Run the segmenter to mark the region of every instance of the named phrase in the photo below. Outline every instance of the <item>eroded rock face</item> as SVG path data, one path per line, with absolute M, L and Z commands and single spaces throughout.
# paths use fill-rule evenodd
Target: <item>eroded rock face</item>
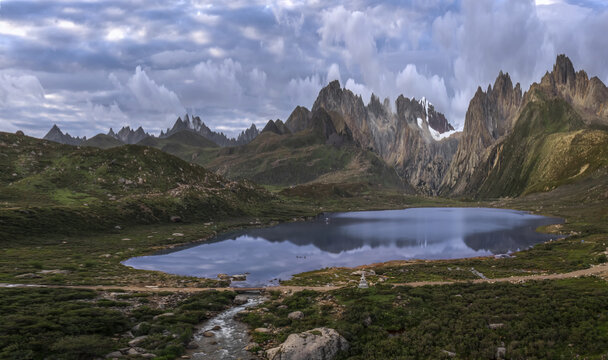
M 442 114 L 436 111 L 433 106 L 424 99 L 418 100 L 399 96 L 395 103 L 396 112 L 392 111 L 388 98 L 381 102 L 379 98 L 372 94 L 369 104 L 365 106 L 361 97 L 354 94 L 349 90 L 341 88 L 339 82 L 333 81 L 320 92 L 313 106 L 312 116 L 322 110 L 329 114 L 337 133 L 348 134 L 359 147 L 377 152 L 389 166 L 393 166 L 402 178 L 420 191 L 427 194 L 435 194 L 455 152 L 458 142 L 458 134 L 441 140 L 440 134 L 454 130 Z M 303 127 L 307 122 L 304 111 L 296 109 L 286 124 L 295 130 Z
M 597 123 L 608 124 L 608 107 L 605 105 L 608 100 L 608 89 L 599 78 L 595 77 L 589 79 L 587 74 L 583 69 L 576 72 L 572 63 L 568 57 L 564 55 L 559 55 L 551 73 L 547 72 L 543 77 L 540 83 L 533 83 L 527 93 L 525 101 L 532 101 L 539 91 L 546 96 L 562 98 L 572 105 L 575 109 L 579 111 L 585 120 L 589 123 Z
M 298 334 L 291 334 L 283 344 L 266 352 L 268 359 L 273 360 L 329 360 L 335 358 L 338 353 L 349 348 L 349 343 L 336 330 L 328 328 L 317 328 Z
M 464 190 L 468 181 L 473 173 L 476 166 L 484 156 L 484 152 L 500 138 L 510 131 L 521 106 L 523 97 L 519 83 L 513 86 L 510 76 L 500 72 L 493 86 L 489 86 L 486 92 L 479 88 L 470 103 L 466 114 L 464 127 L 458 147 L 441 185 L 440 194 L 461 194 Z

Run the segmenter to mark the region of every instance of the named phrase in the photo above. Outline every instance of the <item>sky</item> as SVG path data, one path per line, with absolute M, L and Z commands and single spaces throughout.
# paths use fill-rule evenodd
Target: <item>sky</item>
M 270 119 L 286 119 L 296 105 L 311 107 L 320 89 L 334 78 L 368 102 L 372 92 L 393 102 L 399 94 L 419 99 L 424 96 L 458 128 L 462 128 L 469 101 L 478 87 L 493 83 L 500 70 L 505 71 L 525 89 L 551 68 L 558 54 L 565 53 L 577 68 L 608 82 L 608 0 L 392 0 L 386 1 L 258 0 L 205 1 L 121 0 L 0 0 L 0 131 L 12 132 L 22 130 L 29 135 L 41 137 L 55 124 L 72 135 L 89 136 L 127 125 L 154 133 L 171 126 L 177 117 L 186 113 L 198 115 L 211 128 L 233 136 L 253 123 L 261 127 Z

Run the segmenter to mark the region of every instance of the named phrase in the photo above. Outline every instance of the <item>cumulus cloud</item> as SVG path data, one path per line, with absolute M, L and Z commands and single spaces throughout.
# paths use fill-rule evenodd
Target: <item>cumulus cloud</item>
M 436 75 L 428 77 L 418 72 L 416 65 L 412 64 L 408 64 L 402 71 L 397 74 L 395 81 L 398 89 L 402 89 L 403 93 L 411 97 L 415 97 L 418 99 L 425 97 L 431 101 L 439 109 L 448 109 L 450 105 L 450 101 L 447 93 L 447 89 L 445 85 L 444 79 Z
M 173 91 L 169 90 L 163 85 L 158 85 L 154 80 L 150 79 L 144 70 L 137 66 L 133 75 L 127 82 L 127 87 L 136 100 L 140 108 L 165 113 L 172 113 L 177 114 L 186 112 L 178 97 Z
M 289 81 L 287 88 L 287 93 L 292 104 L 294 105 L 302 105 L 310 108 L 317 96 L 319 91 L 324 85 L 320 75 L 316 74 L 303 78 L 294 78 Z
M 0 73 L 0 106 L 4 107 L 19 106 L 27 105 L 33 103 L 39 103 L 44 100 L 44 90 L 40 82 L 36 76 L 30 75 L 12 75 L 4 73 Z

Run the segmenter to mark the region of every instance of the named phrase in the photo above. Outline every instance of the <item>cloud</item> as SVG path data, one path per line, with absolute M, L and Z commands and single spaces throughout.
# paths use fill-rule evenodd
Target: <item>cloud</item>
M 177 96 L 173 91 L 169 90 L 163 85 L 158 85 L 154 80 L 150 79 L 144 70 L 137 66 L 133 75 L 128 81 L 126 85 L 130 92 L 137 101 L 139 108 L 148 110 L 157 111 L 163 113 L 172 113 L 177 114 L 184 113 L 185 109 Z
M 30 75 L 16 75 L 16 76 L 4 73 L 0 73 L 0 106 L 4 107 L 21 106 L 25 106 L 32 103 L 39 103 L 44 101 L 44 90 L 40 82 L 37 77 Z
M 324 84 L 318 74 L 316 74 L 303 78 L 294 78 L 289 81 L 287 88 L 287 94 L 293 106 L 300 105 L 310 108 Z
M 415 97 L 418 99 L 425 97 L 435 105 L 439 109 L 449 109 L 450 105 L 450 101 L 447 93 L 447 89 L 445 85 L 444 79 L 436 75 L 428 77 L 419 73 L 415 64 L 408 64 L 402 71 L 398 73 L 395 80 L 397 88 L 410 97 Z
M 339 65 L 335 63 L 332 63 L 329 68 L 327 74 L 326 83 L 328 83 L 334 80 L 338 80 L 341 84 L 342 83 L 341 78 Z

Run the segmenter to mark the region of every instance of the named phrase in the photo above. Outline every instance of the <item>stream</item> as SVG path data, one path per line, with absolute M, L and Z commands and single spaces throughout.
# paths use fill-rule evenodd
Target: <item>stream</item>
M 266 300 L 264 297 L 256 293 L 249 293 L 247 301 L 245 304 L 235 306 L 221 313 L 202 324 L 202 325 L 194 335 L 193 342 L 197 344 L 198 348 L 187 352 L 191 359 L 219 360 L 228 359 L 258 359 L 244 348 L 250 343 L 250 337 L 248 333 L 248 327 L 244 324 L 234 319 L 236 314 L 248 308 L 260 304 Z M 213 333 L 213 336 L 207 337 L 202 334 L 207 333 Z

